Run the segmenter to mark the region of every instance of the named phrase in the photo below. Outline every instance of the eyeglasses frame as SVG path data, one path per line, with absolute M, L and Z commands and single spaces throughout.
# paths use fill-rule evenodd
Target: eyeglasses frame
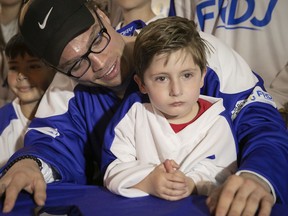
M 97 18 L 98 23 L 101 28 L 97 35 L 92 42 L 87 51 L 87 52 L 77 59 L 75 62 L 67 72 L 66 72 L 58 67 L 48 63 L 50 67 L 62 73 L 71 77 L 79 79 L 80 78 L 87 72 L 91 65 L 91 61 L 88 56 L 92 53 L 97 54 L 99 54 L 104 51 L 110 42 L 111 38 L 111 37 L 103 23 L 96 10 L 94 8 L 93 10 Z M 89 64 L 89 65 L 86 70 L 80 75 L 82 76 L 74 76 L 72 73 L 73 68 L 74 68 L 77 63 L 83 60 L 83 59 L 87 60 Z M 104 33 L 107 35 L 107 43 L 101 50 L 96 52 L 94 51 L 92 51 L 92 47 L 95 41 L 99 39 L 101 37 L 103 37 Z

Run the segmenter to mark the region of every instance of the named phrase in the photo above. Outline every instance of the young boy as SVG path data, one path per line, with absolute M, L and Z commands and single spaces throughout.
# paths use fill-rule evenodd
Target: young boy
M 236 159 L 237 147 L 229 116 L 225 110 L 222 99 L 209 97 L 200 95 L 200 89 L 203 85 L 207 62 L 205 52 L 209 49 L 208 44 L 200 36 L 193 21 L 178 17 L 169 17 L 165 22 L 160 20 L 151 23 L 142 30 L 137 38 L 134 50 L 134 58 L 136 69 L 136 74 L 134 78 L 140 89 L 141 93 L 135 93 L 126 100 L 109 125 L 105 138 L 103 155 L 103 159 L 104 183 L 106 187 L 114 193 L 129 197 L 143 196 L 150 194 L 168 200 L 178 200 L 188 196 L 192 193 L 208 195 L 215 186 L 222 183 L 226 178 L 236 170 Z
M 21 35 L 17 34 L 11 38 L 5 48 L 5 53 L 8 64 L 8 69 L 7 80 L 9 87 L 16 96 L 14 100 L 0 109 L 0 168 L 4 165 L 12 154 L 17 150 L 23 146 L 23 139 L 27 128 L 37 109 L 39 103 L 44 93 L 54 77 L 55 71 L 46 65 L 27 48 Z

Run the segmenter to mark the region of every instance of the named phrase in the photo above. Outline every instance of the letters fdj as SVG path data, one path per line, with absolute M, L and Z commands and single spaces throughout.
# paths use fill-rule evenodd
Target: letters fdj
M 261 9 L 261 15 L 259 15 L 259 11 L 256 11 L 257 3 L 260 4 L 255 0 L 244 1 L 234 0 L 230 0 L 228 7 L 224 0 L 206 0 L 197 5 L 196 11 L 200 28 L 203 30 L 206 21 L 212 20 L 219 16 L 222 23 L 218 24 L 217 28 L 224 28 L 231 29 L 240 28 L 244 28 L 252 30 L 256 30 L 269 24 L 270 21 L 277 2 L 277 0 L 273 0 L 267 1 L 267 5 L 266 10 Z M 236 14 L 238 8 L 240 8 L 244 11 L 241 11 L 241 15 Z

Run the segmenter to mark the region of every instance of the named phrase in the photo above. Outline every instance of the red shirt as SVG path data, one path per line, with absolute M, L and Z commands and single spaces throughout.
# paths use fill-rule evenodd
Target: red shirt
M 170 123 L 171 126 L 175 133 L 177 133 L 183 129 L 188 125 L 192 123 L 198 119 L 204 112 L 212 106 L 212 103 L 209 102 L 200 98 L 198 99 L 199 109 L 199 110 L 196 116 L 190 121 L 186 123 L 180 124 L 174 124 Z

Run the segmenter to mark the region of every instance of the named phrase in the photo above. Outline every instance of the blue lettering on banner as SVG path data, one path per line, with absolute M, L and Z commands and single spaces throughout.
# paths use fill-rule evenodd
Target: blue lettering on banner
M 234 29 L 241 28 L 254 30 L 258 30 L 263 27 L 269 24 L 272 18 L 272 15 L 278 0 L 266 0 L 267 4 L 266 10 L 263 9 L 263 12 L 260 17 L 254 14 L 255 8 L 257 5 L 257 0 L 229 0 L 228 3 L 224 0 L 218 0 L 218 5 L 216 2 L 217 0 L 205 0 L 198 4 L 196 10 L 199 26 L 203 32 L 205 26 L 205 22 L 211 19 L 219 19 L 219 25 L 215 27 L 218 28 Z M 245 4 L 246 11 L 244 11 L 240 14 L 236 15 L 237 9 L 240 4 Z M 212 10 L 217 6 L 218 10 Z M 226 5 L 229 4 L 229 7 Z

